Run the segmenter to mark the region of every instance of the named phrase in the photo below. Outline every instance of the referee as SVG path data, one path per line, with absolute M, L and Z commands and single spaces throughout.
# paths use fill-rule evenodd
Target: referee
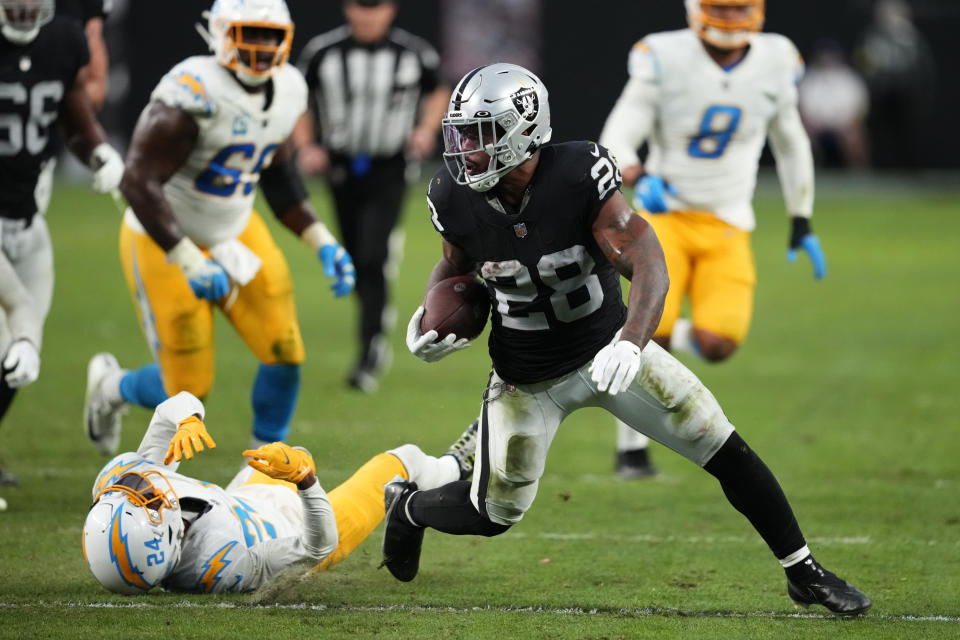
M 348 24 L 310 39 L 298 61 L 310 90 L 310 117 L 302 117 L 294 132 L 300 170 L 308 174 L 325 174 L 332 193 L 343 244 L 355 261 L 360 309 L 360 352 L 346 383 L 369 394 L 377 390 L 377 377 L 390 362 L 388 331 L 393 327 L 395 312 L 388 306 L 387 274 L 402 246 L 402 235 L 397 228 L 405 197 L 407 157 L 416 161 L 432 154 L 450 93 L 438 78 L 439 58 L 434 48 L 422 39 L 391 25 L 398 9 L 394 0 L 345 0 L 343 8 Z

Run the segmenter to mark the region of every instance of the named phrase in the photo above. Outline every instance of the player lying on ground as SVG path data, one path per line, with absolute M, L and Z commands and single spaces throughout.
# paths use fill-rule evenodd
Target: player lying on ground
M 717 478 L 731 505 L 747 517 L 785 569 L 789 596 L 800 605 L 820 604 L 843 616 L 867 611 L 872 602 L 859 590 L 820 566 L 814 559 L 777 479 L 735 430 L 710 392 L 692 372 L 651 339 L 662 311 L 668 284 L 663 254 L 651 226 L 631 209 L 620 192 L 621 176 L 605 147 L 582 141 L 551 145 L 550 111 L 546 89 L 535 75 L 516 65 L 498 63 L 472 70 L 458 85 L 443 124 L 447 169 L 434 174 L 427 191 L 432 223 L 441 234 L 443 254 L 430 275 L 426 290 L 447 277 L 479 273 L 494 300 L 489 346 L 493 366 L 482 406 L 474 480 L 423 491 L 404 480 L 386 486 L 387 519 L 384 538 L 384 563 L 398 580 L 413 580 L 418 570 L 424 526 L 453 534 L 499 535 L 521 520 L 534 501 L 549 447 L 563 419 L 581 407 L 600 407 L 698 465 Z M 430 363 L 468 345 L 453 333 L 439 339 L 433 328 L 421 333 L 422 306 L 414 313 L 408 328 L 408 348 Z M 629 302 L 625 308 L 620 285 L 621 275 L 630 280 Z
M 93 487 L 93 502 L 83 528 L 83 552 L 96 579 L 110 591 L 127 594 L 145 593 L 156 586 L 173 591 L 212 593 L 253 591 L 286 567 L 301 562 L 315 563 L 314 572 L 323 571 L 346 557 L 382 521 L 383 484 L 398 476 L 428 487 L 439 486 L 471 474 L 476 430 L 469 430 L 439 459 L 425 454 L 411 443 L 377 455 L 327 495 L 316 480 L 314 463 L 308 451 L 277 442 L 242 452 L 249 464 L 224 488 L 178 473 L 180 458 L 192 458 L 194 453 L 216 445 L 205 428 L 203 403 L 184 391 L 158 405 L 137 452 L 120 453 L 102 468 Z

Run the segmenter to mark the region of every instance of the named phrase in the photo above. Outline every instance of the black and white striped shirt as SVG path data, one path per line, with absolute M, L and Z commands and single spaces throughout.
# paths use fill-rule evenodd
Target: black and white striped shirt
M 406 139 L 416 122 L 421 98 L 435 89 L 438 84 L 439 57 L 435 49 L 424 40 L 398 28 L 393 28 L 382 42 L 370 44 L 357 42 L 352 37 L 347 25 L 310 39 L 300 56 L 299 66 L 307 81 L 311 96 L 311 106 L 319 140 L 330 151 L 351 156 L 365 154 L 375 157 L 390 157 L 402 151 Z

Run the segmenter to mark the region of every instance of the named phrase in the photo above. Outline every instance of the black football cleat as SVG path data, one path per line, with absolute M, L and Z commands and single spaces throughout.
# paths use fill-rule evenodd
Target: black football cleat
M 654 476 L 659 473 L 658 469 L 651 463 L 648 448 L 630 450 L 618 451 L 616 458 L 616 473 L 619 478 L 626 480 Z
M 0 468 L 0 486 L 19 486 L 20 484 L 19 479 L 12 473 Z
M 788 579 L 787 584 L 788 595 L 796 606 L 807 608 L 814 604 L 822 605 L 835 614 L 842 617 L 851 617 L 865 613 L 872 605 L 872 600 L 857 588 L 829 571 L 821 568 L 818 575 L 811 582 L 799 583 Z
M 400 581 L 409 582 L 417 576 L 425 527 L 415 526 L 405 520 L 398 507 L 402 497 L 417 490 L 417 484 L 397 476 L 384 486 L 385 523 L 384 536 L 382 547 L 382 561 L 380 567 L 386 566 L 392 575 Z
M 369 368 L 362 365 L 359 365 L 352 370 L 347 379 L 346 383 L 350 387 L 368 394 L 375 394 L 380 386 L 375 372 Z

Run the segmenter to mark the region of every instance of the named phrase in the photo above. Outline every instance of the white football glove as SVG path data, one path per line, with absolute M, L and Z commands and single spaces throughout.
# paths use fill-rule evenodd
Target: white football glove
M 640 369 L 642 358 L 642 349 L 634 343 L 626 340 L 618 340 L 617 342 L 609 344 L 600 350 L 595 356 L 589 369 L 592 379 L 597 385 L 598 391 L 606 391 L 613 397 L 628 388 L 635 378 Z
M 435 362 L 456 351 L 464 349 L 470 346 L 469 340 L 465 338 L 457 339 L 456 334 L 448 334 L 442 341 L 434 342 L 438 337 L 437 330 L 430 330 L 424 334 L 420 334 L 420 324 L 425 308 L 421 305 L 412 316 L 407 329 L 406 343 L 409 351 L 426 362 Z
M 9 387 L 16 388 L 32 383 L 38 378 L 40 365 L 39 355 L 36 348 L 29 340 L 19 339 L 12 343 L 8 349 L 2 364 L 3 368 L 6 372 L 5 379 Z
M 97 193 L 106 193 L 114 191 L 119 187 L 124 171 L 124 162 L 119 153 L 108 143 L 102 143 L 93 150 L 91 157 L 91 167 L 94 171 L 92 187 Z

